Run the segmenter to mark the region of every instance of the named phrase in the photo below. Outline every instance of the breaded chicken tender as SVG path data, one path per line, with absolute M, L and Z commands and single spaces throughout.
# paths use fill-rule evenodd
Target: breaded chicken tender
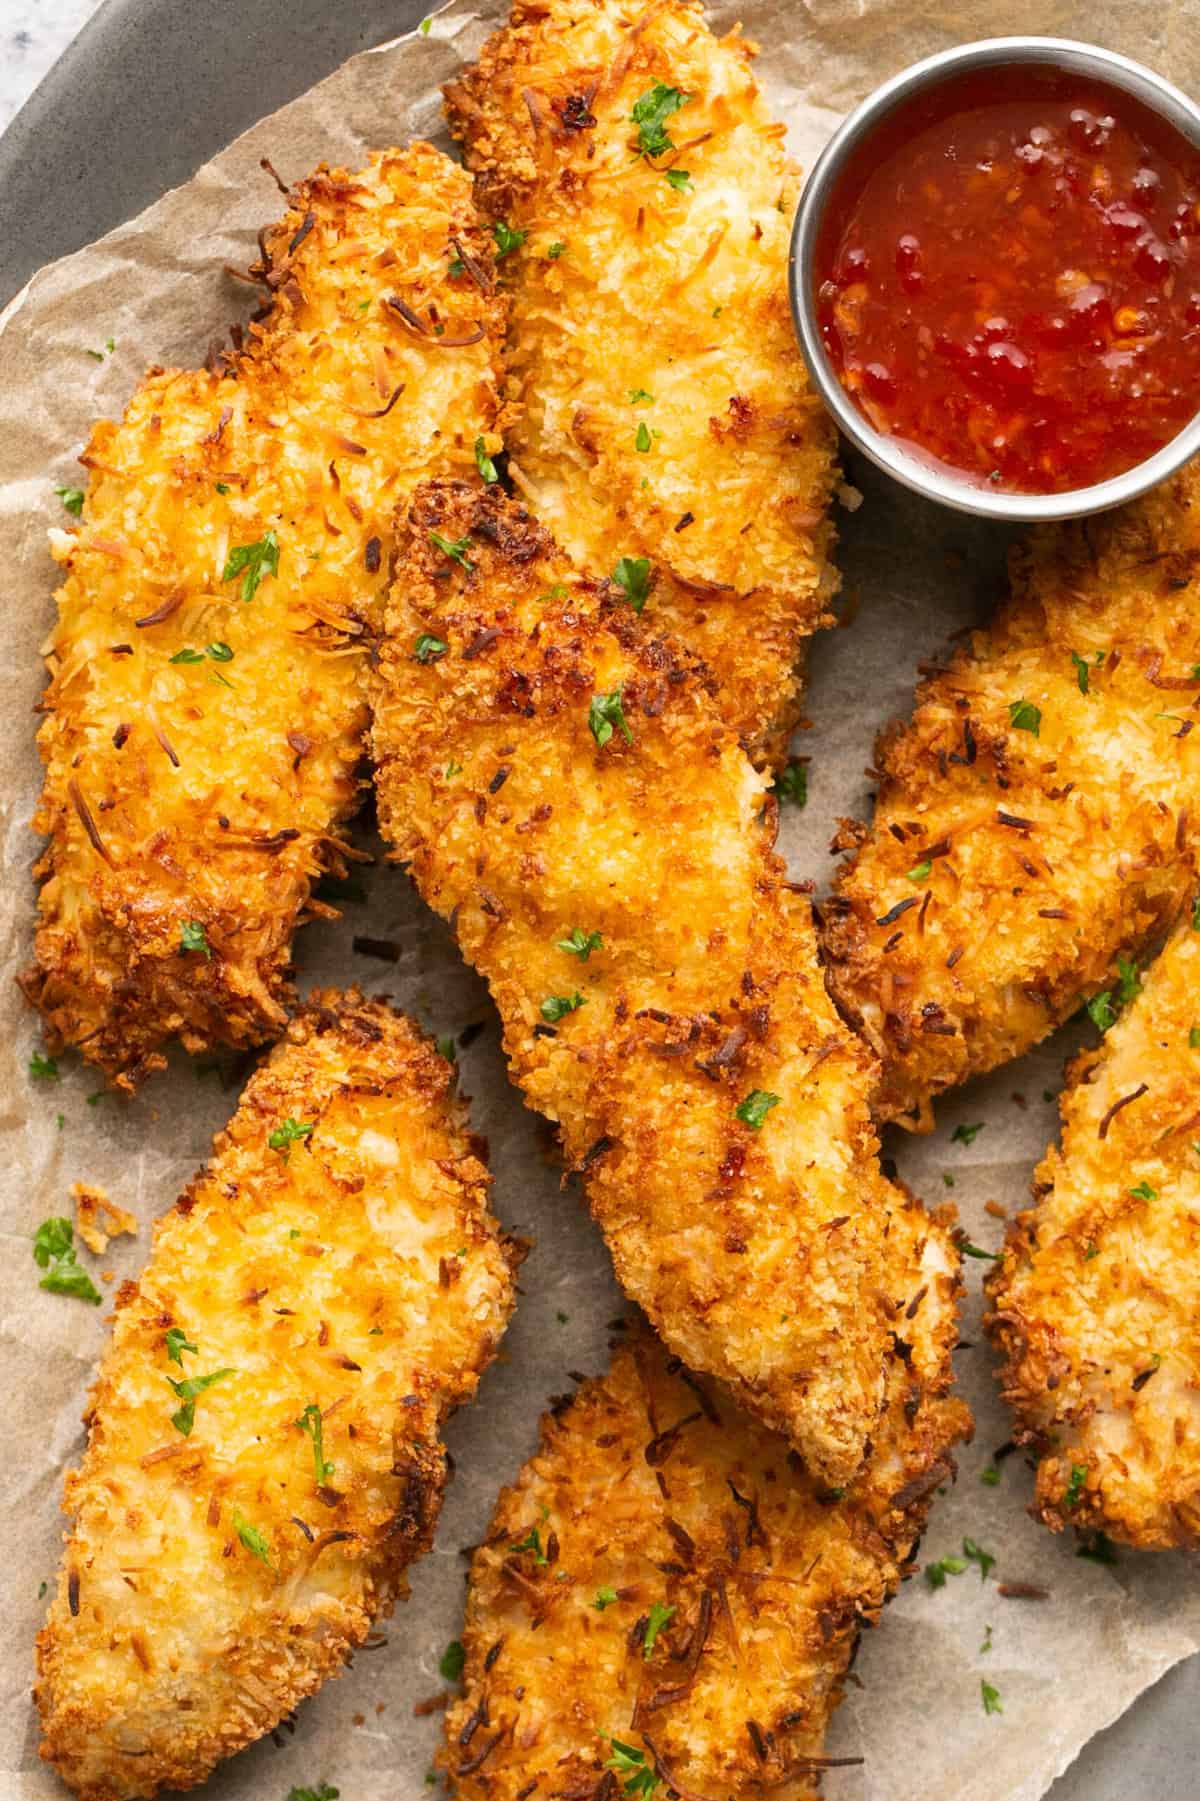
M 779 761 L 799 711 L 800 661 L 807 636 L 831 621 L 830 500 L 835 478 L 835 432 L 807 381 L 790 320 L 785 267 L 799 178 L 750 72 L 753 49 L 735 31 L 719 40 L 707 29 L 698 0 L 625 5 L 620 0 L 517 0 L 510 23 L 485 43 L 477 65 L 446 91 L 450 123 L 475 171 L 480 209 L 497 222 L 500 278 L 513 296 L 509 350 L 520 415 L 506 435 L 514 480 L 575 563 L 596 576 L 621 575 L 621 558 L 649 559 L 648 620 L 704 658 L 721 688 L 727 715 L 757 763 Z
M 51 1047 L 74 1046 L 126 1088 L 162 1062 L 161 1047 L 177 1035 L 194 1052 L 220 1042 L 247 1046 L 278 1034 L 285 1020 L 291 936 L 306 913 L 329 911 L 309 898 L 314 881 L 342 863 L 338 825 L 356 805 L 364 713 L 363 666 L 389 558 L 391 514 L 422 474 L 474 468 L 476 438 L 495 423 L 502 305 L 490 292 L 490 244 L 478 233 L 467 176 L 435 149 L 380 152 L 357 174 L 322 169 L 296 189 L 284 220 L 264 234 L 255 273 L 267 299 L 239 349 L 202 371 L 151 369 L 120 421 L 97 424 L 82 459 L 91 474 L 78 533 L 57 535 L 65 576 L 46 653 L 50 675 L 39 742 L 47 779 L 34 825 L 51 840 L 39 865 L 41 924 L 25 991 L 43 1014 Z
M 1036 1510 L 1047 1525 L 1096 1527 L 1142 1549 L 1200 1545 L 1200 1022 L 1200 929 L 1189 917 L 1145 976 L 1143 989 L 1095 1050 L 1076 1059 L 1062 1103 L 1062 1147 L 1049 1151 L 1034 1181 L 1035 1206 L 1010 1225 L 1005 1258 L 990 1279 L 991 1333 L 1005 1357 L 1004 1394 L 1015 1410 L 1018 1441 L 1038 1447 Z
M 894 1364 L 887 1407 L 866 1466 L 843 1497 L 802 1472 L 786 1440 L 748 1419 L 716 1385 L 688 1374 L 643 1328 L 617 1351 L 609 1371 L 543 1420 L 540 1449 L 500 1500 L 485 1543 L 474 1557 L 466 1614 L 464 1693 L 447 1714 L 442 1763 L 458 1801 L 517 1801 L 517 1797 L 618 1795 L 638 1774 L 658 1776 L 665 1794 L 809 1801 L 823 1763 L 823 1740 L 863 1623 L 873 1623 L 901 1580 L 923 1529 L 932 1494 L 954 1471 L 949 1449 L 966 1424 L 965 1409 L 942 1394 L 955 1323 L 956 1258 L 945 1234 L 915 1207 L 895 1213 L 894 1303 L 912 1347 L 912 1365 Z
M 465 956 L 487 979 L 501 1017 L 511 1073 L 530 1103 L 555 1123 L 570 1167 L 581 1172 L 624 1288 L 690 1368 L 719 1376 L 754 1415 L 789 1435 L 811 1468 L 834 1486 L 853 1476 L 882 1405 L 892 1338 L 885 1263 L 892 1190 L 882 1176 L 868 1109 L 873 1060 L 829 1004 L 818 965 L 809 904 L 772 853 L 776 808 L 717 710 L 702 666 L 573 569 L 541 526 L 498 491 L 445 481 L 420 488 L 400 540 L 375 691 L 372 740 L 381 828 L 428 903 L 452 921 Z
M 990 629 L 979 632 L 920 687 L 914 719 L 885 733 L 878 748 L 879 792 L 872 831 L 847 823 L 837 848 L 867 840 L 840 874 L 823 936 L 833 992 L 846 1018 L 862 1028 L 884 1063 L 878 1113 L 924 1130 L 932 1123 L 931 1097 L 1030 1049 L 1093 995 L 1119 987 L 1123 965 L 1143 957 L 1179 915 L 1196 882 L 1196 825 L 1200 815 L 1200 735 L 1192 732 L 1200 702 L 1200 473 L 1194 465 L 1141 501 L 1115 514 L 1040 532 L 1014 555 L 1011 596 Z
M 125 1285 L 88 1410 L 89 1447 L 65 1488 L 70 1527 L 56 1595 L 38 1642 L 37 1698 L 45 1733 L 42 1754 L 84 1801 L 123 1801 L 201 1782 L 217 1762 L 265 1733 L 334 1674 L 406 1589 L 405 1568 L 430 1545 L 447 1470 L 438 1430 L 449 1411 L 471 1396 L 509 1317 L 517 1255 L 488 1212 L 488 1185 L 444 1058 L 384 1003 L 330 991 L 316 994 L 251 1081 L 210 1162 L 156 1229 L 152 1258 L 139 1283 Z

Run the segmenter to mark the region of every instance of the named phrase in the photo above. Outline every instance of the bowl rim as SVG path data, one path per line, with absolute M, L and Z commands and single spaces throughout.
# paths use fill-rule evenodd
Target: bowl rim
M 1096 78 L 1133 96 L 1170 123 L 1200 151 L 1200 106 L 1163 77 L 1123 54 L 1074 39 L 1021 35 L 977 40 L 945 49 L 906 67 L 877 87 L 846 116 L 821 153 L 803 187 L 792 230 L 788 269 L 789 292 L 794 326 L 811 379 L 842 433 L 875 465 L 917 493 L 960 512 L 1005 521 L 1026 523 L 1083 517 L 1129 501 L 1170 476 L 1200 450 L 1200 407 L 1185 427 L 1154 454 L 1119 475 L 1099 483 L 1054 494 L 1027 494 L 981 489 L 910 452 L 870 424 L 841 385 L 824 348 L 816 318 L 813 277 L 817 237 L 833 187 L 851 153 L 898 105 L 966 70 L 1024 63 L 1047 64 Z

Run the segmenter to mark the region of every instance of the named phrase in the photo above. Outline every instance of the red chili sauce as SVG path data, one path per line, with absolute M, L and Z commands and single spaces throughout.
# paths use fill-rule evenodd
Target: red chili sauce
M 818 315 L 825 346 L 842 384 L 871 424 L 915 452 L 983 485 L 1024 493 L 1054 493 L 1088 486 L 1130 469 L 1171 440 L 1200 408 L 1200 153 L 1171 126 L 1118 89 L 1048 68 L 1020 65 L 959 76 L 897 108 L 855 152 L 829 201 L 815 258 Z

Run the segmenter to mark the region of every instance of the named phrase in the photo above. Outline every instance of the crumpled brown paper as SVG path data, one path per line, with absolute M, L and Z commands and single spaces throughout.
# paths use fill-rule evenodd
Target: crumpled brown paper
M 171 1203 L 237 1099 L 218 1074 L 181 1058 L 133 1104 L 96 1094 L 97 1078 L 65 1060 L 59 1081 L 32 1080 L 27 1067 L 39 1036 L 10 979 L 31 953 L 30 817 L 39 779 L 32 734 L 55 571 L 45 549 L 46 527 L 65 523 L 52 487 L 78 479 L 73 459 L 96 415 L 117 414 L 146 363 L 197 360 L 246 302 L 221 265 L 244 265 L 279 198 L 257 164 L 264 153 L 292 180 L 322 158 L 355 166 L 371 146 L 442 134 L 438 87 L 470 57 L 501 11 L 499 0 L 456 0 L 427 34 L 363 55 L 243 137 L 187 184 L 96 245 L 40 273 L 0 319 L 0 549 L 9 623 L 0 651 L 0 869 L 0 1213 L 11 1256 L 0 1296 L 3 1367 L 0 1472 L 6 1631 L 0 1649 L 0 1793 L 24 1801 L 61 1792 L 37 1757 L 38 1726 L 28 1698 L 34 1639 L 58 1553 L 60 1472 L 79 1452 L 81 1404 L 106 1333 L 102 1311 L 40 1292 L 28 1240 L 44 1215 L 69 1212 L 72 1180 L 94 1181 L 140 1216 L 144 1231 L 86 1263 L 119 1282 L 145 1260 L 149 1221 Z M 1053 1538 L 1023 1514 L 1031 1484 L 1019 1454 L 1002 1460 L 997 1486 L 980 1480 L 1009 1431 L 979 1330 L 978 1262 L 971 1262 L 960 1377 L 979 1421 L 955 1490 L 936 1506 L 924 1549 L 930 1559 L 957 1552 L 968 1535 L 997 1559 L 985 1581 L 976 1563 L 935 1592 L 917 1576 L 866 1643 L 828 1749 L 867 1760 L 826 1778 L 831 1801 L 1035 1801 L 1091 1736 L 1200 1641 L 1200 1601 L 1181 1558 L 1123 1555 L 1111 1569 L 1078 1558 L 1069 1536 Z M 414 1716 L 414 1703 L 438 1691 L 438 1656 L 458 1630 L 466 1564 L 461 1552 L 483 1533 L 496 1491 L 530 1450 L 543 1397 L 570 1387 L 569 1370 L 599 1370 L 619 1299 L 603 1248 L 575 1193 L 561 1190 L 545 1132 L 506 1086 L 495 1021 L 483 990 L 396 872 L 376 868 L 339 925 L 310 925 L 299 940 L 301 983 L 350 981 L 391 993 L 438 1033 L 480 1028 L 460 1057 L 477 1127 L 490 1138 L 499 1216 L 537 1241 L 501 1361 L 449 1434 L 458 1469 L 433 1553 L 415 1569 L 412 1597 L 388 1627 L 388 1641 L 301 1710 L 294 1726 L 234 1760 L 209 1785 L 213 1797 L 285 1796 L 292 1784 L 334 1783 L 347 1801 L 420 1797 L 438 1732 L 437 1716 Z M 918 504 L 871 476 L 865 506 L 843 522 L 847 629 L 826 635 L 812 658 L 809 806 L 787 817 L 781 841 L 797 873 L 827 881 L 834 816 L 864 811 L 873 733 L 891 714 L 908 709 L 916 661 L 989 608 L 1002 586 L 1002 533 Z M 739 16 L 762 45 L 761 74 L 807 163 L 842 111 L 879 80 L 919 55 L 974 36 L 1026 30 L 1086 35 L 1153 63 L 1185 87 L 1200 88 L 1197 0 L 1124 0 L 1097 16 L 1074 0 L 966 0 L 925 10 L 906 0 L 750 0 Z M 1057 1125 L 1052 1103 L 1065 1046 L 1059 1041 L 945 1103 L 933 1139 L 888 1143 L 904 1177 L 931 1203 L 953 1198 L 975 1243 L 994 1247 L 1002 1230 L 983 1202 L 1021 1206 L 1033 1166 Z M 401 945 L 394 966 L 356 955 L 350 939 L 361 931 Z M 997 1581 L 1031 1583 L 1049 1591 L 1042 1602 L 1001 1599 Z M 958 1122 L 983 1126 L 969 1145 L 950 1141 Z M 996 1688 L 1002 1713 L 984 1713 L 980 1682 Z

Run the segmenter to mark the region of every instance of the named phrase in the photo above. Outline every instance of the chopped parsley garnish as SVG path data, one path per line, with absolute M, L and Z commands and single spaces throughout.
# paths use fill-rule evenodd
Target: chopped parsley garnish
M 948 1575 L 958 1576 L 964 1573 L 968 1567 L 967 1561 L 961 1557 L 950 1555 L 925 1565 L 925 1574 L 927 1582 L 931 1588 L 938 1589 L 944 1586 Z
M 754 1131 L 760 1130 L 770 1110 L 779 1104 L 781 1097 L 773 1093 L 755 1089 L 735 1108 L 735 1116 Z
M 222 495 L 228 495 L 231 490 L 228 484 L 218 481 L 215 485 L 215 491 Z
M 1086 696 L 1089 692 L 1089 669 L 1094 666 L 1098 666 L 1103 663 L 1105 656 L 1105 651 L 1097 651 L 1090 657 L 1080 655 L 1072 650 L 1071 655 L 1072 663 L 1075 669 L 1079 691 Z
M 956 1184 L 954 1175 L 948 1171 L 943 1171 L 942 1176 L 943 1182 L 946 1188 L 953 1189 Z
M 447 1646 L 439 1662 L 439 1672 L 445 1681 L 455 1682 L 459 1680 L 465 1665 L 466 1655 L 464 1645 L 459 1640 L 452 1640 Z
M 165 1342 L 168 1358 L 182 1367 L 184 1351 L 198 1355 L 198 1347 L 189 1341 L 184 1329 L 173 1327 L 168 1329 L 165 1335 Z
M 1117 1012 L 1112 1003 L 1112 992 L 1107 990 L 1099 993 L 1086 1002 L 1086 1010 L 1096 1028 L 1103 1034 L 1115 1023 Z
M 546 253 L 548 260 L 558 260 L 567 250 L 566 242 L 556 241 L 549 246 Z
M 1135 964 L 1123 956 L 1117 956 L 1118 982 L 1116 990 L 1105 990 L 1092 997 L 1086 1004 L 1086 1010 L 1093 1023 L 1103 1035 L 1115 1022 L 1122 1008 L 1130 1003 L 1141 991 L 1140 975 Z
M 447 644 L 435 636 L 423 632 L 416 639 L 413 652 L 414 659 L 420 663 L 425 664 L 438 659 L 446 653 L 448 648 Z
M 489 485 L 497 483 L 499 478 L 496 464 L 487 453 L 484 438 L 480 436 L 475 439 L 474 450 L 475 462 L 480 475 L 484 482 Z
M 960 1243 L 961 1254 L 977 1259 L 998 1261 L 1003 1260 L 1003 1253 L 991 1252 L 977 1246 L 973 1242 L 964 1239 Z
M 1123 956 L 1118 956 L 1117 963 L 1119 980 L 1118 999 L 1122 1006 L 1128 1005 L 1141 991 L 1142 985 L 1137 967 L 1133 962 Z
M 924 880 L 930 875 L 933 866 L 932 861 L 927 859 L 913 866 L 906 874 L 906 879 L 913 882 L 919 882 Z
M 669 1605 L 656 1601 L 651 1605 L 643 1640 L 643 1658 L 648 1661 L 652 1655 L 658 1636 L 674 1616 L 677 1610 L 676 1605 Z
M 323 1449 L 323 1430 L 321 1409 L 314 1403 L 308 1403 L 293 1424 L 301 1431 L 310 1437 L 312 1444 L 315 1482 L 319 1489 L 331 1481 L 334 1471 L 334 1463 L 325 1460 Z
M 1143 1180 L 1137 1186 L 1130 1188 L 1128 1192 L 1130 1197 L 1151 1202 L 1157 1200 L 1158 1192 L 1147 1181 Z
M 981 1581 L 985 1580 L 996 1561 L 995 1557 L 987 1551 L 971 1538 L 963 1537 L 963 1553 L 966 1558 L 978 1565 L 980 1572 Z
M 634 104 L 630 115 L 632 122 L 638 126 L 638 153 L 649 158 L 659 157 L 675 147 L 666 127 L 666 121 L 683 107 L 691 97 L 677 89 L 656 81 L 654 86 L 641 95 Z
M 521 1554 L 531 1551 L 537 1565 L 542 1567 L 546 1566 L 548 1560 L 542 1549 L 539 1530 L 536 1526 L 531 1528 L 524 1538 L 509 1545 L 508 1550 L 510 1554 Z
M 655 1770 L 647 1764 L 644 1752 L 615 1738 L 610 1738 L 609 1743 L 614 1756 L 606 1763 L 605 1768 L 631 1777 L 623 1786 L 624 1794 L 651 1796 L 661 1780 Z
M 525 231 L 510 227 L 505 221 L 499 220 L 492 223 L 491 229 L 497 246 L 496 260 L 499 260 L 511 252 L 520 248 L 525 241 L 527 235 Z
M 648 558 L 623 556 L 617 563 L 613 571 L 612 579 L 617 586 L 623 590 L 625 598 L 637 613 L 641 612 L 648 597 L 650 581 L 650 562 Z
M 1036 737 L 1040 737 L 1040 727 L 1042 716 L 1040 709 L 1025 699 L 1022 699 L 1009 704 L 1010 721 L 1014 729 L 1025 731 Z
M 474 570 L 474 565 L 467 556 L 469 545 L 469 536 L 465 535 L 460 540 L 450 541 L 437 532 L 430 531 L 429 536 L 430 542 L 447 557 L 458 564 L 468 573 Z
M 989 1623 L 986 1627 L 985 1632 L 985 1636 L 979 1647 L 979 1654 L 985 1654 L 991 1651 L 993 1647 L 993 1626 Z
M 685 191 L 690 185 L 690 172 L 676 167 L 665 171 L 666 179 L 669 185 L 676 191 Z
M 593 695 L 589 709 L 588 724 L 597 745 L 601 749 L 613 738 L 614 728 L 619 729 L 628 744 L 633 742 L 632 734 L 624 715 L 622 705 L 623 691 L 620 687 L 610 693 Z
M 989 1486 L 999 1486 L 1001 1479 L 1001 1469 L 997 1466 L 993 1465 L 987 1467 L 982 1471 L 980 1479 L 983 1484 Z
M 1200 893 L 1198 893 L 1193 903 L 1191 918 L 1191 925 L 1193 930 L 1200 932 Z
M 235 1509 L 233 1515 L 233 1524 L 238 1537 L 244 1547 L 262 1562 L 270 1565 L 270 1548 L 269 1541 L 263 1533 L 244 1518 L 240 1511 Z
M 959 1142 L 969 1146 L 984 1128 L 984 1122 L 973 1125 L 969 1125 L 961 1123 L 955 1127 L 951 1137 L 951 1142 Z
M 438 1052 L 448 1063 L 457 1064 L 457 1049 L 454 1038 L 450 1036 L 445 1036 L 437 1039 L 436 1046 Z
M 1200 1049 L 1200 1027 L 1192 1027 L 1189 1032 L 1188 1044 L 1190 1049 Z M 31 1070 L 33 1060 L 31 1058 Z M 35 1071 L 32 1073 L 40 1073 Z
M 550 1023 L 556 1023 L 568 1014 L 586 1005 L 585 997 L 577 992 L 572 996 L 550 996 L 542 1001 L 539 1009 L 543 1019 Z
M 282 1124 L 271 1132 L 268 1139 L 268 1147 L 281 1153 L 285 1162 L 289 1159 L 291 1145 L 298 1140 L 308 1140 L 314 1129 L 314 1122 L 299 1122 L 289 1116 Z
M 62 485 L 55 485 L 54 492 L 70 515 L 77 517 L 81 515 L 85 492 L 81 489 Z
M 654 400 L 653 394 L 640 387 L 629 391 L 629 404 L 636 405 L 643 403 L 652 404 Z
M 594 1596 L 593 1605 L 596 1610 L 602 1612 L 609 1606 L 616 1603 L 619 1597 L 616 1590 L 606 1585 L 600 1587 Z
M 30 1055 L 29 1064 L 29 1072 L 31 1077 L 38 1080 L 59 1081 L 61 1077 L 56 1057 L 46 1056 L 36 1051 Z
M 203 651 L 190 647 L 185 647 L 168 658 L 171 665 L 195 665 L 203 663 L 206 657 L 216 662 L 225 663 L 232 661 L 234 654 L 230 646 L 221 641 L 215 641 L 205 647 Z
M 208 962 L 212 960 L 213 952 L 207 940 L 204 928 L 200 922 L 190 920 L 184 922 L 181 929 L 180 945 L 181 953 L 201 953 Z
M 1099 1255 L 1099 1247 L 1093 1242 L 1089 1242 L 1083 1256 L 1083 1261 L 1091 1261 Z
M 568 936 L 556 942 L 556 947 L 565 953 L 579 957 L 581 961 L 587 962 L 592 951 L 601 948 L 603 942 L 602 935 L 595 931 L 585 934 L 581 928 L 577 926 L 572 928 Z
M 73 1241 L 74 1229 L 70 1221 L 62 1216 L 53 1216 L 42 1222 L 33 1238 L 33 1256 L 38 1267 L 46 1271 L 38 1285 L 46 1291 L 84 1300 L 99 1305 L 102 1297 L 87 1271 L 78 1264 Z
M 289 1790 L 288 1801 L 337 1801 L 340 1794 L 339 1789 L 325 1782 L 321 1782 L 315 1789 L 310 1787 L 294 1787 Z M 422 29 L 426 29 L 431 21 L 425 20 Z
M 1062 1498 L 1061 1506 L 1064 1512 L 1073 1512 L 1081 1500 L 1088 1471 L 1086 1465 L 1072 1464 L 1068 1482 Z
M 981 1678 L 981 1695 L 984 1712 L 988 1715 L 1003 1713 L 999 1691 L 992 1684 Z
M 420 23 L 417 29 L 421 35 L 427 36 L 430 31 L 432 23 L 432 17 L 426 17 Z
M 231 647 L 223 641 L 214 641 L 205 646 L 206 654 L 210 659 L 219 662 L 226 663 L 233 660 L 234 653 Z
M 269 530 L 261 539 L 250 544 L 233 547 L 229 553 L 221 578 L 225 583 L 241 575 L 240 598 L 244 603 L 252 600 L 262 580 L 267 574 L 277 577 L 280 548 L 275 531 Z
M 643 420 L 638 426 L 635 436 L 635 449 L 640 453 L 648 453 L 652 446 L 651 430 Z
M 785 764 L 772 784 L 771 793 L 781 802 L 788 802 L 802 808 L 806 805 L 808 796 L 808 770 L 806 761 L 795 759 Z
M 236 1373 L 232 1367 L 222 1367 L 205 1375 L 177 1380 L 169 1377 L 165 1378 L 183 1404 L 171 1417 L 172 1423 L 185 1438 L 191 1434 L 194 1424 L 196 1398 L 210 1387 Z

